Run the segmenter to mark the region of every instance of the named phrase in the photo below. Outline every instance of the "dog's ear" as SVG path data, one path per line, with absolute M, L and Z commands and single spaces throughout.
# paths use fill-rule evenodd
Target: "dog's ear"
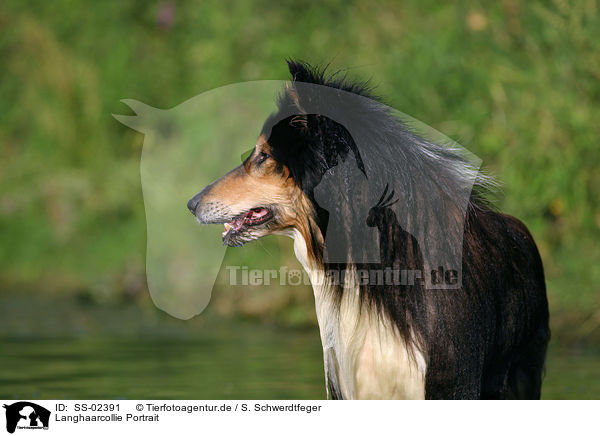
M 288 96 L 292 102 L 298 113 L 298 114 L 292 117 L 289 123 L 290 126 L 304 130 L 308 128 L 308 118 L 305 111 L 300 102 L 300 100 L 296 86 L 292 83 L 293 84 L 287 83 L 285 91 Z
M 292 78 L 292 81 L 297 82 L 313 83 L 317 83 L 317 75 L 315 69 L 306 63 L 304 62 L 296 61 L 289 59 L 287 61 L 288 68 Z
M 299 98 L 298 90 L 294 83 L 287 83 L 285 89 L 286 93 L 293 103 L 296 108 L 297 108 L 299 113 L 302 114 L 306 114 L 306 112 L 303 108 L 300 102 L 300 96 Z
M 315 97 L 318 101 L 319 93 L 318 88 L 313 85 L 325 85 L 324 75 L 324 71 L 305 62 L 300 61 L 296 61 L 289 59 L 287 63 L 291 76 L 292 80 L 286 87 L 286 93 L 300 114 L 306 114 L 315 103 Z
M 304 130 L 308 129 L 308 118 L 306 114 L 298 114 L 300 115 L 293 116 L 290 121 L 289 124 L 291 126 L 299 129 Z

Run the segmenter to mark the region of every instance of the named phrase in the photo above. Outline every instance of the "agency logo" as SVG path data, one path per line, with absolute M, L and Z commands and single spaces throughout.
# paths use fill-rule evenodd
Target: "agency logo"
M 7 405 L 2 405 L 6 410 L 6 428 L 9 433 L 14 433 L 16 429 L 48 429 L 51 412 L 43 407 L 31 402 L 22 401 Z

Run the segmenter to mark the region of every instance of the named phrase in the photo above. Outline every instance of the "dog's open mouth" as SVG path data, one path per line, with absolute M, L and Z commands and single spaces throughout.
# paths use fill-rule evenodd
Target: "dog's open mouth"
M 227 239 L 228 237 L 241 232 L 251 227 L 263 224 L 270 220 L 273 216 L 272 212 L 267 208 L 254 208 L 235 217 L 230 221 L 224 224 L 224 231 L 222 235 L 224 239 Z

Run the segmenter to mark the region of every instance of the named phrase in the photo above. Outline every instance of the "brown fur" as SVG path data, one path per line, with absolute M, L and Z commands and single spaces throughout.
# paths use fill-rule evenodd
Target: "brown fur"
M 274 205 L 275 218 L 266 229 L 260 231 L 260 237 L 270 234 L 283 233 L 288 230 L 297 229 L 307 243 L 308 255 L 313 262 L 318 262 L 321 256 L 317 254 L 321 252 L 320 247 L 314 247 L 315 243 L 322 245 L 323 238 L 314 219 L 314 209 L 312 203 L 306 195 L 289 175 L 289 169 L 284 165 L 278 164 L 274 159 L 268 158 L 258 165 L 258 158 L 262 152 L 270 155 L 270 146 L 262 134 L 258 140 L 253 152 L 241 165 L 225 175 L 211 185 L 202 198 L 203 204 L 220 204 L 230 211 L 230 215 L 235 215 L 258 206 Z

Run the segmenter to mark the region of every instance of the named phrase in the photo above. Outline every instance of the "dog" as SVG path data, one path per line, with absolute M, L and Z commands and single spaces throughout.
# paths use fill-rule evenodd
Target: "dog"
M 253 151 L 242 164 L 198 192 L 186 205 L 201 224 L 224 224 L 223 243 L 237 247 L 270 234 L 288 235 L 294 239 L 294 253 L 311 278 L 324 355 L 325 382 L 329 399 L 540 399 L 547 344 L 550 338 L 548 306 L 542 262 L 533 238 L 523 222 L 497 211 L 487 199 L 494 180 L 479 173 L 457 151 L 421 137 L 374 96 L 367 83 L 356 82 L 305 62 L 287 61 L 292 79 L 277 100 L 277 110 L 266 120 Z M 406 280 L 360 280 L 360 276 L 382 278 L 381 272 L 418 272 Z M 436 258 L 448 289 L 435 289 L 441 277 L 426 281 L 422 272 L 432 271 Z M 377 235 L 373 251 L 378 256 L 367 255 L 363 235 Z M 323 192 L 335 192 L 335 204 L 323 207 Z

